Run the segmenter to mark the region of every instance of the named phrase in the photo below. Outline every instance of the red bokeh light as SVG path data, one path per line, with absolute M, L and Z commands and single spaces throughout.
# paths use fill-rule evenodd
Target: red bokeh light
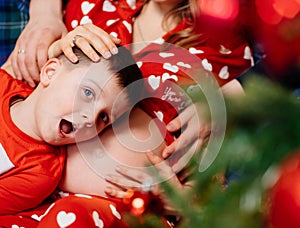
M 300 0 L 266 0 L 262 1 L 260 0 L 256 0 L 255 2 L 257 10 L 257 12 L 259 16 L 265 23 L 273 25 L 279 24 L 283 18 L 293 19 L 300 11 Z
M 205 14 L 216 18 L 232 20 L 235 19 L 238 14 L 239 8 L 239 0 L 201 0 L 199 1 L 199 5 L 201 12 L 201 14 Z

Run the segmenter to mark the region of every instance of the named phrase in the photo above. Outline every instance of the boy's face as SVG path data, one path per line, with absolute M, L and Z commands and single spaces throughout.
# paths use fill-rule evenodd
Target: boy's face
M 99 63 L 95 63 L 91 65 L 70 70 L 62 66 L 60 62 L 55 60 L 50 61 L 43 69 L 41 75 L 41 84 L 43 84 L 43 91 L 39 97 L 39 104 L 36 110 L 37 123 L 38 127 L 38 132 L 42 139 L 50 144 L 57 145 L 67 144 L 86 140 L 95 136 L 102 130 L 125 112 L 127 111 L 129 104 L 127 93 L 124 93 L 123 88 L 119 84 L 116 77 L 108 70 L 107 63 L 102 59 Z M 120 95 L 121 90 L 123 93 Z

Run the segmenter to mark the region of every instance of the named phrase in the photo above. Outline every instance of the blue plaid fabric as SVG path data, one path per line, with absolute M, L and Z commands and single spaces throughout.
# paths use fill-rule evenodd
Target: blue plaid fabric
M 29 0 L 0 0 L 0 67 L 4 63 L 13 49 L 18 38 L 21 32 L 27 23 L 29 19 Z

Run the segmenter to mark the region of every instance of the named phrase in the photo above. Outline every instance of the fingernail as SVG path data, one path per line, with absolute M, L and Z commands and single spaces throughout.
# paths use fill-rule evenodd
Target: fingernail
M 112 180 L 112 177 L 110 175 L 106 175 L 105 178 L 107 180 Z
M 122 167 L 118 166 L 116 166 L 115 169 L 116 171 L 120 172 L 124 169 Z
M 114 55 L 118 53 L 118 48 L 115 47 L 111 49 L 111 53 L 114 54 Z
M 73 55 L 70 57 L 72 62 L 75 63 L 79 60 L 78 59 L 76 56 Z
M 105 192 L 109 194 L 113 193 L 112 192 L 112 189 L 109 187 L 105 187 Z
M 174 130 L 174 125 L 171 123 L 169 123 L 166 127 L 168 131 L 170 131 Z
M 164 150 L 162 154 L 163 159 L 164 158 L 167 158 L 169 155 L 170 154 L 168 150 Z
M 97 62 L 101 59 L 100 58 L 98 54 L 94 53 L 92 56 L 94 61 Z
M 110 58 L 111 57 L 111 53 L 109 51 L 105 51 L 107 52 L 104 52 L 104 57 L 106 58 Z

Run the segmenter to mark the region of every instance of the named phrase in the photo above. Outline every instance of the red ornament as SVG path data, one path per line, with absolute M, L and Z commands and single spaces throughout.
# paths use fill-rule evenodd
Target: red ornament
M 145 191 L 133 191 L 129 190 L 128 194 L 130 198 L 127 198 L 123 199 L 123 203 L 128 206 L 127 207 L 130 213 L 135 216 L 140 216 L 146 213 L 163 214 L 163 205 L 162 201 L 159 196 L 154 196 L 151 192 Z
M 296 152 L 286 160 L 285 160 L 280 168 L 281 172 L 279 178 L 271 191 L 270 204 L 269 218 L 271 227 L 276 228 L 291 228 L 300 227 L 300 153 Z

